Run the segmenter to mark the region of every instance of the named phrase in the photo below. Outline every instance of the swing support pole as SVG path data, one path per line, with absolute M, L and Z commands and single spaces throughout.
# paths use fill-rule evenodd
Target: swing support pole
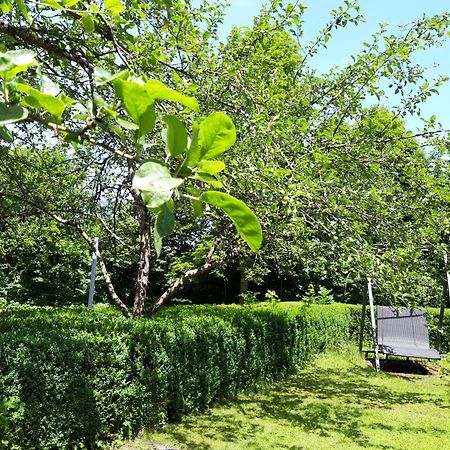
M 369 276 L 367 279 L 367 290 L 369 299 L 371 318 L 372 327 L 373 345 L 375 357 L 375 363 L 376 371 L 379 372 L 380 370 L 380 363 L 378 349 L 377 337 L 376 322 L 375 317 L 374 302 L 372 288 L 372 281 Z

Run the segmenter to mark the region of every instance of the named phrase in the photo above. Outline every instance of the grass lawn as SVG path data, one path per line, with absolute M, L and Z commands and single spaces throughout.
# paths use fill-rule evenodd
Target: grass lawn
M 214 408 L 203 414 L 185 417 L 182 423 L 167 426 L 161 430 L 144 434 L 143 438 L 122 448 L 127 449 L 151 448 L 218 449 L 350 449 L 358 448 L 433 450 L 450 449 L 450 381 L 435 375 L 398 375 L 386 373 L 376 374 L 358 355 L 342 356 L 327 355 L 321 357 L 313 364 L 286 381 L 273 384 L 270 390 L 257 394 L 240 396 L 229 405 Z M 151 442 L 167 444 L 153 447 Z

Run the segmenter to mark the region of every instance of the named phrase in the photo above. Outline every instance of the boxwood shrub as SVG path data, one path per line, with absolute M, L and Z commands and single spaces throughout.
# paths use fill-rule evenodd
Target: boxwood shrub
M 127 320 L 110 307 L 100 306 L 93 309 L 10 306 L 0 310 L 0 448 L 15 449 L 98 448 L 116 440 L 132 437 L 145 426 L 161 424 L 169 420 L 177 420 L 187 413 L 204 409 L 217 401 L 232 397 L 241 390 L 256 389 L 270 381 L 287 375 L 308 362 L 315 354 L 356 341 L 361 308 L 345 305 L 303 306 L 295 302 L 246 306 L 182 306 L 165 309 L 153 319 Z M 444 341 L 448 352 L 448 337 L 450 333 L 450 314 L 446 314 Z
M 271 380 L 282 377 L 304 364 L 317 353 L 349 341 L 351 313 L 347 306 L 326 306 L 304 307 L 296 304 L 266 304 L 262 306 L 188 306 L 169 308 L 153 319 L 127 320 L 108 307 L 99 307 L 89 310 L 78 308 L 41 308 L 20 306 L 4 308 L 0 311 L 0 444 L 5 448 L 43 449 L 94 448 L 116 439 L 133 437 L 144 425 L 161 424 L 168 420 L 176 420 L 186 413 L 203 409 L 219 400 L 229 398 L 244 389 L 255 389 Z

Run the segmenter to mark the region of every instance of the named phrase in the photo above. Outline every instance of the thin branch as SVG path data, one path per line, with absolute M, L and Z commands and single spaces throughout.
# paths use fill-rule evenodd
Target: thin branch
M 59 57 L 76 63 L 85 69 L 91 71 L 94 69 L 94 65 L 83 56 L 79 54 L 73 49 L 69 51 L 39 37 L 45 34 L 45 30 L 41 30 L 28 27 L 17 27 L 0 22 L 0 33 L 6 34 L 19 40 L 30 47 L 37 48 L 35 47 L 41 48 L 49 53 Z
M 108 233 L 118 242 L 124 247 L 131 251 L 134 251 L 133 247 L 123 241 L 123 239 L 118 236 L 114 231 L 110 229 L 106 222 L 103 218 L 98 212 L 96 215 L 97 218 Z
M 96 140 L 90 136 L 87 135 L 87 130 L 91 128 L 84 128 L 80 131 L 74 130 L 69 129 L 63 125 L 60 125 L 52 122 L 48 122 L 39 116 L 35 115 L 29 115 L 26 121 L 34 121 L 39 123 L 48 129 L 53 131 L 57 135 L 62 132 L 78 136 L 82 140 L 91 144 L 102 148 L 112 153 L 131 161 L 135 160 L 135 156 L 114 148 L 103 142 Z

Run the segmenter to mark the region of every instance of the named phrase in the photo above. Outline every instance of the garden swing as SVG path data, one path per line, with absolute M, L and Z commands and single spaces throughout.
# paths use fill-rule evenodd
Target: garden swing
M 410 357 L 426 359 L 441 359 L 438 351 L 431 347 L 429 341 L 429 335 L 425 317 L 427 313 L 423 310 L 412 308 L 398 310 L 389 306 L 376 306 L 377 316 L 375 320 L 375 309 L 372 290 L 372 281 L 369 277 L 367 280 L 367 292 L 369 300 L 372 328 L 373 346 L 373 350 L 364 350 L 365 354 L 373 352 L 375 356 L 376 371 L 380 371 L 379 353 L 385 354 L 387 359 L 390 355 L 406 357 L 408 360 Z M 361 319 L 360 342 L 360 350 L 362 350 L 362 344 L 366 302 L 363 302 L 363 310 Z

